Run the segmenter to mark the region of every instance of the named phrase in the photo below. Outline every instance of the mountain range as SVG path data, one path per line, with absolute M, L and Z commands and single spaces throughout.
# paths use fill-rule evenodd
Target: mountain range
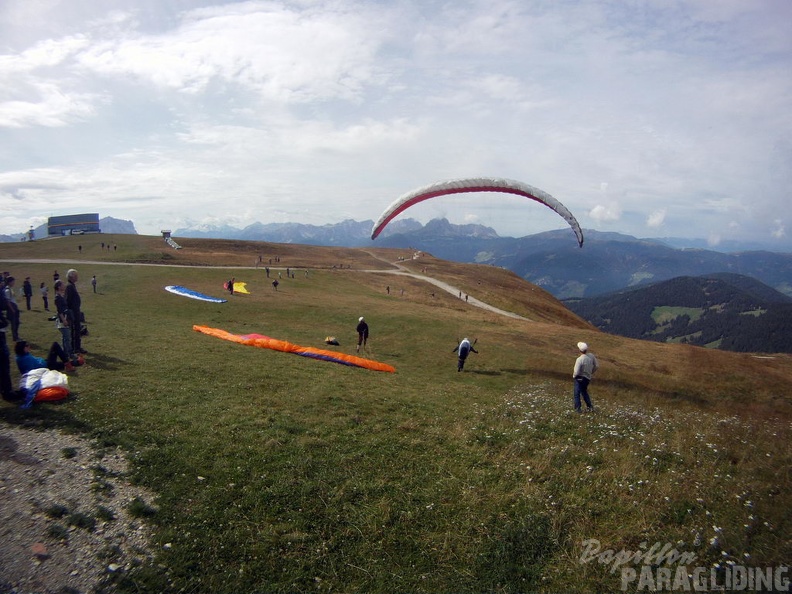
M 579 249 L 571 231 L 567 229 L 546 232 L 519 238 L 501 237 L 491 228 L 477 224 L 456 225 L 443 218 L 431 220 L 425 226 L 412 218 L 392 221 L 375 242 L 369 239 L 373 222 L 348 220 L 320 226 L 295 223 L 255 223 L 242 229 L 228 226 L 208 226 L 178 229 L 172 232 L 173 237 L 230 239 L 344 247 L 392 247 L 427 252 L 439 258 L 459 262 L 486 264 L 504 268 L 543 288 L 559 299 L 577 299 L 603 295 L 627 288 L 644 286 L 680 276 L 697 276 L 727 272 L 751 277 L 782 293 L 792 296 L 792 253 L 747 249 L 754 246 L 730 244 L 739 251 L 727 252 L 700 248 L 680 247 L 682 240 L 669 239 L 640 239 L 624 234 L 585 230 L 585 245 Z M 106 217 L 99 221 L 103 233 L 136 233 L 133 222 Z M 46 225 L 35 230 L 36 237 L 46 237 Z M 0 241 L 19 241 L 20 236 L 1 236 Z
M 228 228 L 178 229 L 173 236 L 237 239 L 350 247 L 372 246 L 406 248 L 427 252 L 446 260 L 494 265 L 508 269 L 561 299 L 589 297 L 608 293 L 628 287 L 645 285 L 683 275 L 694 276 L 723 272 L 728 272 L 750 276 L 785 294 L 792 295 L 792 254 L 759 250 L 727 252 L 698 248 L 680 248 L 682 240 L 667 239 L 640 239 L 627 235 L 586 230 L 584 247 L 579 249 L 569 229 L 541 233 L 520 238 L 501 237 L 491 228 L 476 224 L 456 225 L 443 218 L 429 221 L 425 226 L 410 218 L 393 221 L 375 242 L 370 241 L 371 221 L 347 221 L 334 225 L 315 226 L 290 223 L 282 224 L 254 224 L 242 229 Z

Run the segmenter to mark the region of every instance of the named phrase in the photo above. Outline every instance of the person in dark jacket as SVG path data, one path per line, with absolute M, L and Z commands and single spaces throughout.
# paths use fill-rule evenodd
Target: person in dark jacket
M 18 397 L 13 388 L 11 380 L 10 367 L 10 355 L 7 342 L 6 334 L 9 327 L 9 323 L 6 317 L 6 302 L 4 292 L 0 286 L 0 394 L 4 400 L 15 401 Z
M 69 269 L 67 273 L 66 300 L 69 313 L 69 323 L 71 330 L 72 344 L 72 348 L 74 355 L 87 352 L 81 346 L 82 323 L 81 299 L 76 286 L 79 278 L 78 272 L 74 269 Z
M 32 285 L 30 281 L 30 277 L 26 277 L 23 283 L 23 295 L 26 301 L 26 308 L 29 312 L 31 309 L 31 301 L 33 294 L 33 290 Z
M 357 325 L 356 330 L 358 334 L 358 339 L 357 343 L 356 352 L 359 352 L 361 345 L 366 349 L 367 342 L 369 335 L 369 328 L 363 317 L 361 316 Z
M 72 333 L 70 323 L 70 315 L 65 295 L 66 285 L 63 281 L 59 280 L 55 282 L 55 305 L 57 313 L 55 317 L 56 327 L 60 333 L 62 338 L 62 347 L 68 358 L 74 363 L 78 356 L 74 351 L 72 343 Z

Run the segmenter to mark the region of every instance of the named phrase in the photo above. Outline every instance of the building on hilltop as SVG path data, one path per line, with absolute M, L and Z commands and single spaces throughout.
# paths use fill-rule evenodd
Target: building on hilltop
M 60 216 L 49 217 L 48 222 L 48 236 L 53 236 L 76 235 L 87 233 L 102 233 L 99 224 L 99 217 L 98 213 L 81 214 Z

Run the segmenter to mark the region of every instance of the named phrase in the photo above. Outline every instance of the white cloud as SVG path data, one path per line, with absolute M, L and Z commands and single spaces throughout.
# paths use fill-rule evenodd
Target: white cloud
M 233 4 L 211 11 L 202 10 L 186 17 L 179 27 L 164 34 L 142 35 L 134 31 L 121 40 L 109 39 L 82 53 L 78 60 L 84 68 L 109 76 L 133 77 L 156 86 L 191 94 L 205 93 L 213 83 L 236 86 L 273 100 L 301 102 L 337 98 L 350 100 L 358 97 L 375 69 L 374 57 L 380 40 L 370 37 L 367 20 L 353 11 L 327 12 L 294 9 L 281 5 L 244 3 L 240 5 Z
M 17 54 L 10 54 L 0 55 L 0 75 L 5 77 L 11 74 L 32 72 L 37 70 L 54 67 L 63 63 L 77 52 L 89 45 L 88 40 L 82 36 L 76 36 L 55 40 L 44 40 Z
M 0 233 L 22 232 L 19 223 L 47 216 L 55 208 L 83 208 L 134 221 L 141 232 L 153 232 L 177 219 L 253 221 L 292 216 L 318 223 L 376 217 L 397 195 L 443 178 L 492 175 L 518 179 L 548 191 L 566 205 L 580 221 L 635 235 L 661 226 L 668 235 L 690 235 L 740 222 L 729 238 L 766 238 L 768 220 L 787 206 L 792 163 L 792 39 L 784 27 L 792 18 L 792 4 L 772 0 L 630 4 L 598 0 L 582 3 L 528 3 L 509 0 L 377 3 L 360 0 L 199 0 L 186 4 L 139 0 L 87 0 L 76 4 L 44 0 L 5 0 L 0 11 L 0 212 L 23 208 L 27 218 L 1 217 Z M 558 218 L 499 203 L 493 208 L 474 201 L 426 208 L 460 223 L 469 215 L 503 233 L 531 233 L 558 227 Z M 783 221 L 773 228 L 783 235 Z
M 589 213 L 589 217 L 597 223 L 606 223 L 620 220 L 622 215 L 621 209 L 618 203 L 612 202 L 606 205 L 596 205 Z
M 647 226 L 654 229 L 662 226 L 664 222 L 666 215 L 666 209 L 658 209 L 650 214 L 647 220 Z
M 17 128 L 25 128 L 38 126 L 49 127 L 65 127 L 75 122 L 88 119 L 95 113 L 95 104 L 101 99 L 97 95 L 82 93 L 64 93 L 55 85 L 45 82 L 34 82 L 30 84 L 31 92 L 37 95 L 29 100 L 10 100 L 0 102 L 0 127 Z

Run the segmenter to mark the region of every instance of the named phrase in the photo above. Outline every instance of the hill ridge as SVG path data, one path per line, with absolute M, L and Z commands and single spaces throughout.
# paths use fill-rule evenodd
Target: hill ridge
M 664 342 L 679 342 L 741 352 L 792 352 L 792 298 L 750 277 L 731 273 L 713 275 L 681 276 L 644 287 L 630 289 L 582 300 L 567 300 L 567 306 L 603 331 L 627 337 Z

